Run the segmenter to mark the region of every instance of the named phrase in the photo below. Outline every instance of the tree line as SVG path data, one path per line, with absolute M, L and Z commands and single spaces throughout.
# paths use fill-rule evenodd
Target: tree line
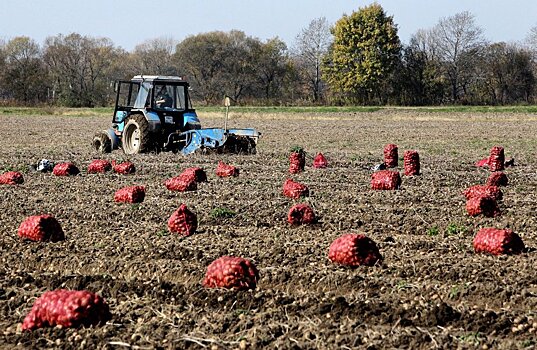
M 471 13 L 463 12 L 439 20 L 433 27 L 418 30 L 407 44 L 401 44 L 392 15 L 388 16 L 379 4 L 375 3 L 342 17 L 333 26 L 323 17 L 312 20 L 297 36 L 290 47 L 277 37 L 263 41 L 236 30 L 225 32 L 218 31 L 189 36 L 180 42 L 164 37 L 148 40 L 127 51 L 116 45 L 109 38 L 98 38 L 74 33 L 49 37 L 41 44 L 28 37 L 20 36 L 0 43 L 0 104 L 27 105 L 47 104 L 74 107 L 109 106 L 115 98 L 113 81 L 120 79 L 129 79 L 136 74 L 185 76 L 191 82 L 193 98 L 200 104 L 217 104 L 227 95 L 239 104 L 264 105 L 344 105 L 348 104 L 381 105 L 424 105 L 457 104 L 494 105 L 535 103 L 537 99 L 537 26 L 530 30 L 525 43 L 488 42 Z

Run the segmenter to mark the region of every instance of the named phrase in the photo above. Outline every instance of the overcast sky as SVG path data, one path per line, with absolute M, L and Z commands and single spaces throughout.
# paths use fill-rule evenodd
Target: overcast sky
M 74 32 L 97 37 L 108 37 L 117 45 L 130 50 L 147 39 L 162 37 L 172 37 L 180 41 L 188 36 L 216 30 L 225 31 L 236 29 L 263 40 L 277 36 L 291 46 L 297 34 L 314 19 L 324 16 L 332 24 L 344 14 L 350 14 L 359 8 L 372 3 L 372 1 L 326 0 L 162 0 L 155 1 L 143 0 L 0 0 L 0 39 L 7 39 L 23 35 L 28 36 L 42 43 L 47 36 Z M 419 29 L 432 27 L 439 19 L 464 11 L 469 11 L 475 15 L 477 24 L 483 28 L 487 38 L 492 41 L 523 41 L 532 27 L 537 25 L 537 0 L 378 0 L 386 12 L 393 17 L 399 29 L 399 36 L 404 43 L 408 43 L 410 36 Z

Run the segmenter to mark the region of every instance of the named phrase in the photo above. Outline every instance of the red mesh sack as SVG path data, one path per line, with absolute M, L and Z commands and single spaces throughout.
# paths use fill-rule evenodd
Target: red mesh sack
M 505 157 L 504 154 L 504 148 L 499 146 L 496 146 L 491 149 L 489 159 L 489 167 L 492 172 L 500 171 L 504 170 Z
M 419 156 L 418 152 L 414 151 L 405 151 L 404 156 L 404 171 L 406 176 L 410 176 L 419 175 L 420 173 L 420 163 Z
M 196 182 L 205 182 L 207 181 L 207 177 L 205 172 L 202 168 L 196 167 L 192 167 L 184 170 L 179 176 L 190 179 L 194 180 Z
M 0 175 L 0 184 L 11 185 L 16 185 L 24 183 L 24 178 L 22 174 L 22 173 L 15 171 L 10 171 Z
M 383 170 L 372 173 L 371 180 L 371 188 L 374 190 L 395 190 L 399 188 L 401 184 L 401 180 L 400 175 L 398 171 Z
M 126 161 L 128 162 L 117 163 L 114 161 L 112 161 L 112 166 L 115 173 L 127 175 L 127 174 L 131 174 L 135 173 L 135 167 L 133 163 Z
M 107 160 L 95 159 L 89 164 L 87 172 L 91 174 L 102 173 L 104 173 L 111 170 L 112 168 L 111 163 Z
M 313 163 L 313 167 L 318 169 L 321 168 L 325 168 L 329 165 L 328 164 L 327 160 L 322 153 L 318 153 L 315 157 Z
M 508 179 L 505 173 L 501 172 L 494 172 L 488 177 L 487 182 L 487 186 L 495 186 L 497 187 L 502 186 L 507 186 L 508 184 Z
M 299 173 L 304 171 L 305 163 L 305 152 L 301 151 L 297 152 L 292 152 L 289 157 L 290 164 L 289 169 L 289 173 L 294 174 Z
M 32 330 L 45 327 L 61 326 L 66 328 L 84 326 L 93 326 L 105 322 L 111 318 L 109 308 L 103 298 L 96 294 L 85 290 L 80 291 L 60 289 L 43 293 L 34 303 L 32 308 L 25 318 L 22 324 L 22 330 Z
M 489 163 L 489 158 L 486 158 L 482 159 L 475 163 L 476 166 L 479 167 L 488 167 Z
M 288 222 L 293 225 L 310 224 L 315 223 L 316 219 L 314 212 L 312 208 L 306 204 L 297 204 L 290 208 L 288 215 Z
M 474 216 L 483 215 L 487 217 L 494 217 L 500 215 L 500 211 L 498 207 L 497 203 L 495 199 L 489 196 L 475 196 L 467 200 L 466 207 L 467 212 L 470 216 Z
M 367 266 L 371 266 L 382 260 L 382 257 L 376 244 L 374 241 L 362 234 L 345 234 L 334 240 L 329 249 L 329 259 L 333 262 L 342 265 L 354 267 L 363 265 Z
M 224 177 L 237 176 L 239 175 L 239 169 L 232 165 L 228 165 L 221 161 L 220 160 L 216 169 L 216 175 L 220 177 Z
M 145 186 L 129 186 L 120 189 L 115 192 L 114 197 L 114 202 L 129 203 L 140 203 L 144 201 L 145 195 Z
M 521 253 L 525 250 L 525 246 L 521 238 L 511 230 L 507 229 L 485 228 L 481 228 L 476 235 L 473 242 L 474 251 L 477 253 L 488 253 L 496 255 L 505 254 L 517 254 Z
M 168 190 L 173 191 L 185 192 L 186 191 L 193 191 L 197 190 L 197 183 L 194 179 L 194 176 L 188 175 L 180 175 L 176 177 L 171 178 L 165 181 L 165 185 Z
M 206 275 L 203 281 L 203 286 L 210 288 L 221 288 L 242 290 L 255 288 L 259 277 L 259 273 L 255 265 L 250 260 L 239 257 L 224 256 L 215 260 L 208 266 Z
M 480 185 L 474 185 L 467 189 L 463 193 L 467 200 L 473 197 L 489 196 L 496 200 L 500 200 L 503 198 L 503 194 L 501 190 L 498 186 Z
M 398 166 L 398 149 L 397 145 L 393 144 L 387 144 L 384 148 L 384 162 L 387 168 L 394 168 Z
M 55 218 L 50 215 L 38 215 L 36 216 L 31 216 L 25 219 L 20 225 L 18 229 L 18 236 L 24 239 L 35 241 L 46 241 L 57 242 L 65 239 L 65 236 L 60 224 Z
M 63 162 L 65 163 L 60 163 L 53 167 L 53 174 L 56 176 L 65 176 L 76 175 L 80 173 L 79 169 L 73 164 L 68 162 Z
M 287 179 L 284 184 L 283 189 L 283 194 L 289 198 L 298 199 L 303 196 L 309 196 L 309 191 L 308 187 L 304 185 L 294 181 L 290 179 Z
M 187 208 L 185 204 L 181 204 L 179 208 L 171 215 L 168 221 L 168 227 L 171 232 L 180 234 L 184 236 L 189 236 L 195 232 L 198 224 L 197 220 L 197 216 Z

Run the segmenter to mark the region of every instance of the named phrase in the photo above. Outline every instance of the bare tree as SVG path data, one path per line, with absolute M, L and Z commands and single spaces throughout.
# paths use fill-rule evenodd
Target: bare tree
M 532 69 L 532 64 L 531 53 L 526 49 L 515 44 L 507 44 L 502 42 L 493 44 L 488 46 L 485 52 L 482 68 L 484 75 L 484 87 L 490 97 L 488 103 L 499 104 L 510 104 L 520 102 L 529 103 L 532 92 L 535 86 L 535 78 Z
M 277 37 L 268 40 L 264 43 L 259 42 L 255 50 L 256 69 L 255 70 L 260 88 L 263 92 L 263 97 L 268 100 L 272 98 L 284 99 L 285 96 L 281 96 L 282 86 L 289 70 L 289 61 L 287 51 L 287 45 Z M 256 95 L 257 90 L 252 92 Z
M 458 101 L 465 92 L 474 75 L 472 71 L 475 64 L 479 57 L 486 42 L 483 36 L 483 30 L 475 24 L 474 16 L 468 12 L 462 12 L 449 17 L 441 19 L 437 25 L 432 29 L 430 33 L 433 43 L 432 53 L 444 64 L 445 70 L 451 85 L 451 93 L 453 102 Z
M 44 101 L 46 97 L 46 81 L 45 70 L 42 61 L 41 48 L 34 40 L 23 36 L 11 39 L 4 47 L 5 67 L 3 73 L 3 77 L 4 85 L 14 99 L 27 103 L 32 102 Z
M 110 82 L 114 77 L 113 67 L 118 58 L 119 52 L 114 46 L 110 39 L 104 38 L 93 38 L 74 33 L 65 36 L 61 35 L 47 38 L 45 42 L 44 59 L 53 80 L 53 89 L 57 92 L 62 103 L 74 107 L 103 105 L 108 102 L 110 92 Z
M 537 25 L 535 25 L 535 26 L 531 28 L 529 33 L 527 36 L 526 41 L 528 45 L 533 51 L 537 53 Z
M 332 42 L 332 36 L 330 32 L 330 26 L 324 16 L 311 21 L 309 25 L 298 34 L 295 40 L 294 50 L 294 57 L 298 68 L 301 74 L 307 82 L 308 88 L 315 102 L 322 98 L 324 87 L 321 75 L 321 66 L 323 57 L 325 56 Z
M 237 102 L 248 93 L 255 89 L 257 62 L 256 54 L 262 45 L 258 39 L 246 36 L 244 32 L 234 30 L 229 32 L 210 32 L 188 37 L 178 44 L 174 56 L 175 64 L 180 68 L 181 74 L 185 73 L 191 82 L 193 90 L 193 96 L 208 103 L 219 101 L 226 95 L 231 97 Z
M 177 75 L 177 69 L 173 63 L 172 57 L 175 52 L 177 41 L 170 37 L 160 37 L 158 38 L 150 39 L 136 46 L 133 53 L 135 65 L 134 69 L 137 70 L 137 74 L 173 75 Z

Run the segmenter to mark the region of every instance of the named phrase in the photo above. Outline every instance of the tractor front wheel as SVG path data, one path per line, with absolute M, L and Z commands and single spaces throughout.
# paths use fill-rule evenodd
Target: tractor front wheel
M 127 118 L 123 132 L 122 139 L 122 147 L 125 154 L 134 154 L 147 152 L 151 144 L 151 136 L 148 122 L 144 116 L 139 114 L 135 114 Z
M 93 148 L 98 152 L 103 153 L 110 153 L 112 150 L 112 144 L 111 140 L 109 136 L 106 132 L 102 131 L 97 133 L 96 133 L 92 141 Z

